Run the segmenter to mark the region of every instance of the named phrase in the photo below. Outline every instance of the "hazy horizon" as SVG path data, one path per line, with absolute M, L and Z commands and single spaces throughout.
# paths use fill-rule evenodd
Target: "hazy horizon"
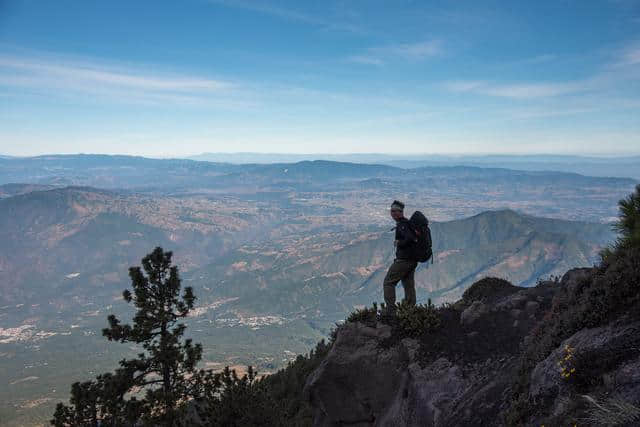
M 254 155 L 259 156 L 283 156 L 328 157 L 373 156 L 401 158 L 408 157 L 416 157 L 422 159 L 430 157 L 438 158 L 495 157 L 508 157 L 521 158 L 544 157 L 569 158 L 576 157 L 588 159 L 623 159 L 640 156 L 640 149 L 639 151 L 591 153 L 569 152 L 564 153 L 542 152 L 521 153 L 513 152 L 435 152 L 431 153 L 423 152 L 369 152 L 365 151 L 359 152 L 289 152 L 265 151 L 205 151 L 182 155 L 174 154 L 161 155 L 145 154 L 130 154 L 122 152 L 90 152 L 86 151 L 66 152 L 54 152 L 44 151 L 34 154 L 18 154 L 0 153 L 0 157 L 17 157 L 22 158 L 46 156 L 100 155 L 113 156 L 132 156 L 156 159 L 191 159 L 196 157 L 209 155 L 236 156 Z
M 640 180 L 640 156 L 636 154 L 632 155 L 609 155 L 591 156 L 583 154 L 573 155 L 537 154 L 512 155 L 508 154 L 435 154 L 373 153 L 317 153 L 313 154 L 295 153 L 267 153 L 245 152 L 213 153 L 209 152 L 191 156 L 138 156 L 86 153 L 59 154 L 49 153 L 33 157 L 0 156 L 8 168 L 18 167 L 29 168 L 39 163 L 37 159 L 45 159 L 47 166 L 54 169 L 59 167 L 70 168 L 86 163 L 87 159 L 97 167 L 103 161 L 105 166 L 115 159 L 135 159 L 156 160 L 162 163 L 189 161 L 233 165 L 295 165 L 311 161 L 323 161 L 330 162 L 325 165 L 328 169 L 335 163 L 359 165 L 383 165 L 406 169 L 429 167 L 466 167 L 528 171 L 573 173 L 585 176 L 602 177 L 626 177 Z M 35 159 L 33 164 L 28 159 Z

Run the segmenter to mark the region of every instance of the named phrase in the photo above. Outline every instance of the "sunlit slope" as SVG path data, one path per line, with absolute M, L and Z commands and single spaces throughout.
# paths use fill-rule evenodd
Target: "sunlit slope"
M 234 305 L 253 311 L 277 313 L 307 312 L 320 315 L 352 309 L 354 305 L 381 301 L 381 282 L 393 257 L 392 231 L 321 233 L 307 236 L 273 241 L 257 245 L 246 245 L 202 269 L 188 276 L 199 287 L 204 298 L 212 297 L 239 298 Z M 467 219 L 432 224 L 435 254 L 434 264 L 420 264 L 416 276 L 420 300 L 430 296 L 440 300 L 456 299 L 471 283 L 487 275 L 504 277 L 519 285 L 530 286 L 541 276 L 558 275 L 572 267 L 591 265 L 596 259 L 599 249 L 613 238 L 610 226 L 604 225 L 530 217 L 508 210 L 486 212 Z
M 128 267 L 137 263 L 150 248 L 161 246 L 173 249 L 182 271 L 202 265 L 234 245 L 235 241 L 245 241 L 248 234 L 258 235 L 261 226 L 274 220 L 273 212 L 267 208 L 261 210 L 240 201 L 230 202 L 192 198 L 188 200 L 142 196 L 86 187 L 67 187 L 43 191 L 36 191 L 0 199 L 0 304 L 49 302 L 49 297 L 80 298 L 119 294 L 128 281 Z

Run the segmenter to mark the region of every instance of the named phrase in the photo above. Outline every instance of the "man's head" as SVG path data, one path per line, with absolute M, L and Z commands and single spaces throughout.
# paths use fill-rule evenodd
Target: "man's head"
M 391 206 L 390 210 L 390 214 L 393 219 L 397 221 L 403 218 L 404 205 L 401 201 L 394 200 Z

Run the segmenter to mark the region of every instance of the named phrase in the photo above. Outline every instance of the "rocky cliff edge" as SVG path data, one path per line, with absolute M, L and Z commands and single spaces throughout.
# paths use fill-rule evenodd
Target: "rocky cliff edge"
M 612 420 L 615 415 L 619 425 L 639 425 L 640 411 L 634 416 L 640 396 L 640 322 L 632 313 L 622 313 L 602 326 L 581 329 L 567 338 L 557 337 L 554 349 L 545 357 L 528 364 L 524 359 L 558 306 L 559 294 L 575 293 L 599 272 L 595 269 L 572 269 L 560 280 L 542 282 L 531 288 L 516 287 L 501 279 L 488 278 L 474 284 L 457 303 L 438 309 L 440 324 L 437 329 L 408 337 L 393 321 L 381 322 L 379 316 L 373 322 L 347 322 L 337 329 L 333 346 L 319 367 L 308 377 L 304 392 L 313 410 L 314 426 L 486 426 L 509 425 L 587 425 L 616 425 Z M 598 381 L 576 381 L 578 367 L 583 374 L 596 372 Z M 627 406 L 614 415 L 616 402 Z M 520 401 L 529 402 L 524 409 L 516 403 Z M 585 362 L 598 366 L 587 369 Z

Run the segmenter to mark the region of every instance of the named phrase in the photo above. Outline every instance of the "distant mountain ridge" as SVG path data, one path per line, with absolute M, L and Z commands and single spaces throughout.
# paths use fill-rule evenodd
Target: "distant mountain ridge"
M 588 156 L 566 155 L 466 155 L 386 154 L 367 153 L 355 154 L 330 154 L 326 153 L 310 154 L 245 153 L 201 153 L 188 159 L 230 163 L 272 163 L 293 162 L 305 160 L 325 160 L 383 164 L 406 168 L 412 168 L 426 166 L 470 166 L 535 171 L 559 171 L 572 172 L 586 175 L 608 177 L 628 177 L 640 180 L 640 156 Z
M 213 186 L 247 184 L 246 177 L 259 178 L 254 184 L 263 185 L 273 184 L 275 180 L 291 181 L 312 179 L 327 182 L 343 179 L 386 177 L 404 180 L 420 177 L 425 178 L 446 174 L 477 171 L 490 176 L 503 176 L 511 174 L 533 177 L 552 175 L 568 180 L 595 181 L 602 178 L 587 177 L 567 171 L 546 171 L 542 173 L 497 167 L 491 164 L 479 165 L 468 165 L 435 163 L 427 165 L 418 163 L 408 169 L 387 164 L 371 164 L 322 160 L 305 160 L 293 163 L 238 164 L 180 159 L 154 159 L 136 156 L 112 155 L 51 155 L 23 158 L 0 158 L 0 184 L 17 183 L 68 185 L 87 185 L 106 188 L 157 188 L 160 181 L 166 187 L 184 187 L 190 185 Z M 631 185 L 637 181 L 627 178 L 609 178 L 625 185 Z
M 0 185 L 0 198 L 4 198 L 27 193 L 35 191 L 40 191 L 52 189 L 56 188 L 55 186 L 49 185 L 29 184 L 13 183 L 9 183 Z

